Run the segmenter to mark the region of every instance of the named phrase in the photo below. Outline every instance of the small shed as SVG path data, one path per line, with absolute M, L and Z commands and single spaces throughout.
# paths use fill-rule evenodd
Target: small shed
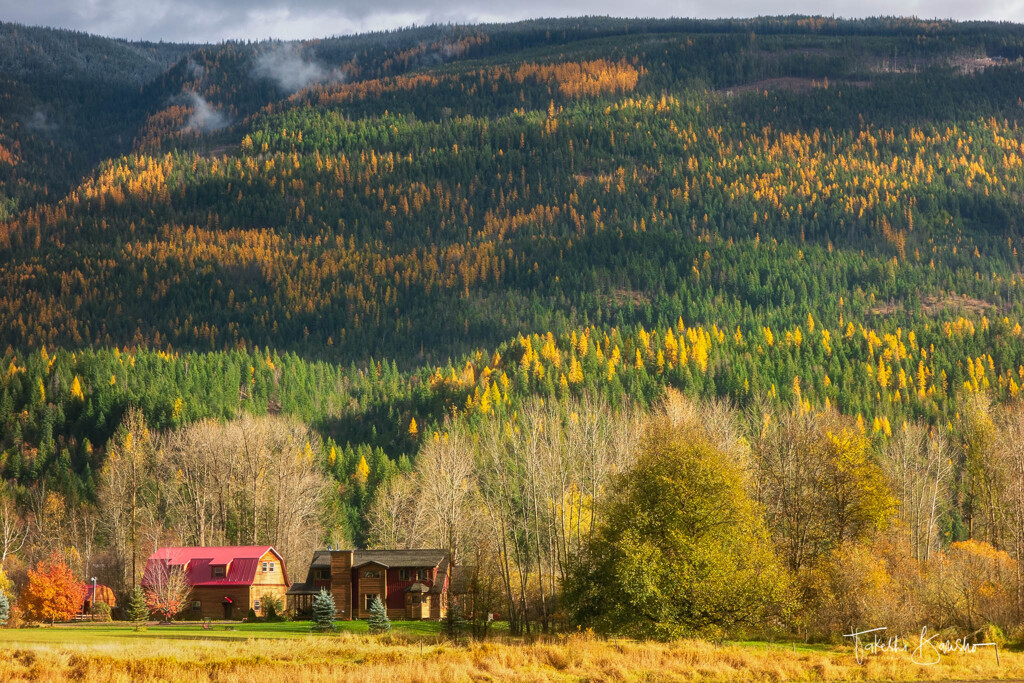
M 101 584 L 93 584 L 91 582 L 82 584 L 82 591 L 83 601 L 81 609 L 81 614 L 92 614 L 95 606 L 98 604 L 106 604 L 112 611 L 116 606 L 116 598 L 112 589 L 108 586 Z

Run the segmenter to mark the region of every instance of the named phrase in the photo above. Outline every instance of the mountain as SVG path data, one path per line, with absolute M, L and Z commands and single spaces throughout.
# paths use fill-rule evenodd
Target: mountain
M 959 23 L 890 18 L 851 21 L 795 16 L 715 21 L 587 18 L 470 26 L 442 26 L 288 43 L 144 44 L 7 24 L 0 28 L 0 345 L 6 347 L 0 405 L 0 473 L 24 486 L 44 478 L 75 497 L 90 499 L 106 442 L 129 405 L 141 405 L 155 428 L 247 412 L 293 412 L 351 451 L 336 474 L 344 481 L 368 452 L 376 480 L 418 446 L 410 421 L 437 426 L 447 415 L 512 410 L 527 396 L 603 395 L 649 404 L 668 386 L 737 402 L 835 406 L 883 437 L 904 419 L 945 426 L 966 394 L 1016 395 L 1024 378 L 1020 203 L 1024 184 L 1023 27 L 1004 23 Z

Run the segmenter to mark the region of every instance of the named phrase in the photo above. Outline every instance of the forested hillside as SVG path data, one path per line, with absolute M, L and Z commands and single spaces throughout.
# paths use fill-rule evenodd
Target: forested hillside
M 620 414 L 657 405 L 668 386 L 698 399 L 725 399 L 757 424 L 773 415 L 822 413 L 858 432 L 877 454 L 913 428 L 949 443 L 951 470 L 941 476 L 947 511 L 926 530 L 946 543 L 971 538 L 982 492 L 969 436 L 990 402 L 1013 402 L 1024 385 L 1024 223 L 1020 210 L 1024 189 L 1024 28 L 1011 24 L 785 17 L 727 21 L 572 19 L 497 25 L 433 27 L 294 43 L 140 44 L 15 25 L 0 25 L 0 444 L 7 513 L 32 541 L 3 551 L 37 560 L 56 539 L 126 586 L 124 529 L 103 526 L 119 481 L 110 455 L 149 439 L 149 540 L 184 534 L 188 505 L 164 484 L 189 473 L 179 438 L 209 439 L 208 453 L 230 453 L 228 425 L 283 441 L 307 454 L 316 503 L 298 523 L 311 531 L 307 544 L 382 542 L 378 503 L 418 473 L 419 451 L 464 428 L 473 433 L 546 402 Z M 281 497 L 256 485 L 214 524 L 217 542 L 266 541 L 289 532 L 245 511 Z M 223 482 L 262 476 L 231 470 Z

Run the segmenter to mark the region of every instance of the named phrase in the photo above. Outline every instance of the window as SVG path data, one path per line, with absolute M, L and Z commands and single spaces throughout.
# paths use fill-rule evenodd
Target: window
M 212 574 L 213 578 L 223 578 L 225 575 L 225 565 L 216 565 L 212 567 Z
M 379 594 L 364 594 L 363 597 L 364 610 L 369 612 L 374 601 L 374 599 L 379 597 Z
M 266 573 L 268 570 L 268 562 L 263 562 L 261 568 L 262 572 Z
M 399 569 L 399 580 L 406 581 L 410 580 L 410 569 Z
M 380 578 L 380 572 L 377 570 L 365 570 L 363 576 L 363 577 L 368 579 L 373 578 Z
M 200 612 L 201 610 L 201 601 L 197 600 L 193 600 L 191 608 L 193 612 Z
M 314 579 L 321 580 L 329 580 L 331 577 L 329 569 L 315 569 L 314 572 Z
M 254 603 L 254 610 L 258 613 L 260 612 L 261 604 L 259 599 L 256 599 Z
M 274 562 L 270 562 L 269 565 L 269 572 L 273 573 L 275 570 L 275 564 Z
M 422 581 L 429 579 L 429 569 L 417 569 L 417 579 Z

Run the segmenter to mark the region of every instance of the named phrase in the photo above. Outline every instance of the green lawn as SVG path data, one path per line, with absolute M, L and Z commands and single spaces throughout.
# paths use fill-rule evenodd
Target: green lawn
M 125 640 L 154 638 L 159 639 L 237 639 L 260 638 L 297 638 L 311 635 L 310 622 L 306 621 L 275 623 L 214 623 L 208 631 L 197 623 L 147 626 L 143 631 L 136 631 L 131 625 L 117 624 L 81 624 L 19 629 L 0 629 L 0 643 L 95 643 L 114 639 Z M 392 634 L 408 636 L 433 637 L 440 633 L 442 625 L 438 622 L 422 621 L 392 621 Z M 339 632 L 368 633 L 368 627 L 366 621 L 340 621 L 336 623 Z

